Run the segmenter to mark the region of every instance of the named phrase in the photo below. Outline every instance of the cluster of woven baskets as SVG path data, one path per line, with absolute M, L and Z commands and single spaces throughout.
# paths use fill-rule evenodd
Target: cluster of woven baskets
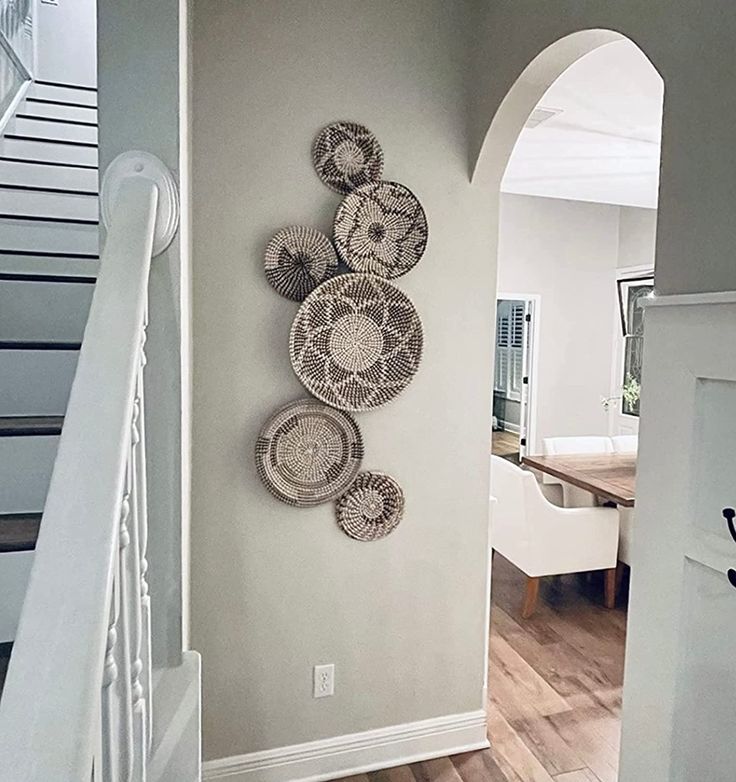
M 279 500 L 303 508 L 334 500 L 338 524 L 345 533 L 358 540 L 374 540 L 389 534 L 403 518 L 404 494 L 395 479 L 381 472 L 360 472 L 364 451 L 360 429 L 350 413 L 371 410 L 392 400 L 408 386 L 419 368 L 423 347 L 423 325 L 411 300 L 391 282 L 411 270 L 420 260 L 427 246 L 428 230 L 425 213 L 417 197 L 401 183 L 383 180 L 383 151 L 375 136 L 364 126 L 347 122 L 335 122 L 322 129 L 313 144 L 313 163 L 318 176 L 328 187 L 344 196 L 335 213 L 332 239 L 311 226 L 289 226 L 278 231 L 267 244 L 264 265 L 267 280 L 279 294 L 301 303 L 290 331 L 289 354 L 296 375 L 313 398 L 299 399 L 275 412 L 262 429 L 256 445 L 256 461 L 260 477 L 270 492 Z

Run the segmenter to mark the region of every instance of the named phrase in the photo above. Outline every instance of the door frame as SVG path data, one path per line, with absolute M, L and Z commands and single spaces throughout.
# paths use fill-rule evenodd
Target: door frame
M 639 428 L 639 417 L 632 416 L 622 412 L 622 394 L 621 381 L 623 373 L 625 356 L 625 342 L 622 331 L 618 299 L 614 315 L 611 385 L 609 400 L 615 400 L 608 406 L 608 423 L 609 435 L 613 436 L 623 434 L 638 434 Z M 616 284 L 622 280 L 631 280 L 647 276 L 654 277 L 654 264 L 644 264 L 635 266 L 619 267 L 616 271 Z
M 520 422 L 520 456 L 524 456 L 524 451 L 534 453 L 537 449 L 536 437 L 537 431 L 538 380 L 541 310 L 541 295 L 528 293 L 508 293 L 499 291 L 496 295 L 494 311 L 494 324 L 497 319 L 498 300 L 526 301 L 530 306 L 531 316 L 530 326 L 525 327 L 525 333 L 529 338 L 530 351 L 526 354 L 529 380 L 526 398 L 522 391 Z M 521 446 L 521 436 L 525 431 L 526 446 Z M 494 341 L 494 368 L 495 366 L 495 339 Z

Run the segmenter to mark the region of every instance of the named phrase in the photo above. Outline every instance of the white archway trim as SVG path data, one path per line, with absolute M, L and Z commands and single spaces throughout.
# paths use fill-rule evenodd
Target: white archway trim
M 526 121 L 545 93 L 563 72 L 579 59 L 599 47 L 617 41 L 627 39 L 624 35 L 613 30 L 591 29 L 570 34 L 547 47 L 534 58 L 517 79 L 501 103 L 492 120 L 473 170 L 472 183 L 499 187 L 511 153 Z

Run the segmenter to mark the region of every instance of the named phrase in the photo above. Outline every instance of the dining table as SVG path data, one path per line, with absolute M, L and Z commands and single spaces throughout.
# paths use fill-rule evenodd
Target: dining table
M 636 453 L 614 453 L 612 454 L 575 454 L 527 456 L 522 457 L 522 464 L 532 469 L 546 474 L 591 493 L 602 499 L 623 507 L 635 507 L 636 467 Z

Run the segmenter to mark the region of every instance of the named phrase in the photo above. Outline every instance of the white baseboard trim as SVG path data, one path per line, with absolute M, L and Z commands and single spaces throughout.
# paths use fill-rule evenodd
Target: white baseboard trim
M 507 422 L 500 419 L 499 425 L 502 430 L 511 432 L 516 434 L 520 434 L 520 425 L 515 423 Z
M 318 782 L 419 761 L 488 747 L 486 716 L 484 709 L 466 713 L 446 716 L 295 745 L 209 761 L 203 765 L 203 780 L 227 780 L 231 782 Z

